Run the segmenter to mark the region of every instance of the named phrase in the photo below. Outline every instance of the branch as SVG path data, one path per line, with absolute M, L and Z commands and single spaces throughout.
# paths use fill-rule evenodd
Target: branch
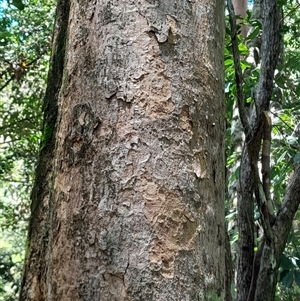
M 234 61 L 235 75 L 237 94 L 237 102 L 241 121 L 245 133 L 248 133 L 249 129 L 249 125 L 244 105 L 243 83 L 243 79 L 242 72 L 240 64 L 240 58 L 238 48 L 238 43 L 237 32 L 236 19 L 232 2 L 231 0 L 227 0 L 227 7 L 229 14 L 229 19 L 231 30 L 231 38 L 233 57 Z
M 25 118 L 21 119 L 16 121 L 16 122 L 8 124 L 5 126 L 0 126 L 0 132 L 3 131 L 8 131 L 6 130 L 15 126 L 17 126 L 18 127 L 20 123 L 22 123 L 26 121 L 30 122 L 31 123 L 35 123 L 33 122 L 37 121 L 32 118 Z
M 15 77 L 14 73 L 5 83 L 5 84 L 0 87 L 0 91 L 2 91 L 7 85 L 8 87 L 8 85 Z
M 280 121 L 286 125 L 289 129 L 293 131 L 294 129 L 284 120 L 280 117 L 280 115 L 270 110 L 269 112 L 276 117 L 280 119 Z M 277 125 L 277 127 L 280 132 L 280 129 Z M 283 135 L 281 131 L 281 133 L 284 137 L 284 133 Z
M 270 215 L 270 218 L 274 218 L 274 210 L 272 205 L 270 189 L 270 183 L 271 185 L 270 176 L 270 164 L 271 142 L 271 138 L 272 126 L 271 119 L 269 116 L 267 111 L 263 111 L 263 134 L 262 157 L 261 162 L 262 168 L 261 167 L 262 179 L 262 183 L 265 197 L 266 205 Z M 271 223 L 273 224 L 272 220 Z
M 262 240 L 264 243 L 259 249 L 262 253 L 260 264 L 259 272 L 255 281 L 253 281 L 250 291 L 252 298 L 255 290 L 255 297 L 256 298 L 247 300 L 262 301 L 269 301 L 274 300 L 274 296 L 276 287 L 278 270 L 280 261 L 280 256 L 284 250 L 288 235 L 291 228 L 293 219 L 300 203 L 300 164 L 295 168 L 294 174 L 286 192 L 281 208 L 278 213 L 273 227 L 274 237 L 274 242 L 267 242 L 264 235 Z
M 238 275 L 236 284 L 237 290 L 236 300 L 246 300 L 250 288 L 252 275 L 252 268 L 251 264 L 254 258 L 254 219 L 253 212 L 254 208 L 253 204 L 253 188 L 254 180 L 251 161 L 248 155 L 248 150 L 244 144 L 242 154 L 239 179 L 240 185 L 238 194 L 237 213 L 238 228 L 239 234 L 238 250 L 237 271 Z M 231 30 L 231 40 L 234 63 L 237 95 L 237 104 L 241 121 L 245 135 L 248 135 L 250 128 L 244 104 L 245 104 L 243 89 L 243 78 L 240 63 L 240 59 L 238 47 L 238 42 L 236 20 L 233 5 L 231 0 L 227 0 L 227 6 L 229 14 L 229 19 Z
M 256 251 L 254 260 L 253 265 L 253 269 L 252 276 L 251 285 L 248 296 L 247 301 L 253 301 L 255 297 L 255 293 L 257 285 L 257 280 L 260 268 L 260 264 L 261 258 L 262 255 L 265 242 L 265 239 L 263 238 L 260 243 L 258 247 L 258 250 Z
M 277 6 L 277 1 L 273 0 L 263 0 L 262 3 L 263 25 L 262 40 L 262 53 L 261 68 L 259 80 L 256 92 L 256 100 L 258 117 L 262 118 L 263 111 L 269 111 L 270 100 L 272 96 L 274 83 L 273 84 L 274 74 L 275 70 L 278 62 L 280 50 L 280 12 Z
M 47 50 L 44 50 L 44 51 L 40 53 L 40 55 L 27 64 L 26 63 L 26 67 L 30 66 L 32 65 L 40 59 L 43 55 L 47 53 Z M 0 91 L 2 91 L 13 79 L 17 78 L 16 75 L 17 74 L 12 74 L 10 78 L 0 87 Z M 10 70 L 10 67 L 5 70 L 6 72 Z M 5 72 L 2 72 L 1 77 L 3 76 Z M 23 69 L 25 69 L 25 67 L 20 67 Z M 12 64 L 10 63 L 6 61 L 8 64 Z
M 285 196 L 282 204 L 277 216 L 274 226 L 274 230 L 276 234 L 277 241 L 276 242 L 277 252 L 282 253 L 284 249 L 289 232 L 291 228 L 293 219 L 298 209 L 300 202 L 300 163 L 295 169 L 291 180 L 287 188 Z

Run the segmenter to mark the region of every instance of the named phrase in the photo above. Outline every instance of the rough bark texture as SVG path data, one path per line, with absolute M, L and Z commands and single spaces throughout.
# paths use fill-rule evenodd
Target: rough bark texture
M 234 267 L 232 259 L 231 252 L 230 239 L 228 233 L 226 233 L 225 238 L 225 253 L 226 251 L 225 262 L 226 271 L 225 280 L 225 296 L 224 300 L 227 301 L 231 301 L 233 300 L 234 286 Z
M 33 202 L 37 208 L 33 211 L 28 253 L 20 300 L 83 300 L 90 301 L 139 300 L 225 300 L 224 151 L 225 111 L 223 89 L 223 1 L 155 1 L 107 1 L 70 1 L 63 1 L 58 7 L 58 31 L 68 32 L 65 67 L 61 87 L 58 102 L 58 118 L 54 128 L 55 150 L 52 156 L 53 143 L 44 146 L 49 155 L 41 155 L 43 174 L 38 173 Z M 61 53 L 64 58 L 64 47 L 60 47 Z M 57 102 L 49 95 L 48 101 Z
M 253 195 L 254 179 L 249 160 L 248 152 L 244 149 L 241 160 L 240 175 L 240 189 L 238 192 L 238 204 L 237 208 L 239 241 L 238 242 L 237 269 L 237 275 L 236 286 L 237 288 L 236 301 L 242 301 L 247 300 L 247 298 L 250 288 L 252 276 L 252 263 L 254 259 L 254 204 Z

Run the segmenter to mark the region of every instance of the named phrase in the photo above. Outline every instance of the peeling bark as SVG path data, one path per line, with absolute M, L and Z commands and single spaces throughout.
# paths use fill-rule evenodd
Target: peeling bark
M 36 222 L 32 226 L 21 300 L 108 300 L 224 300 L 225 294 L 224 154 L 225 108 L 223 86 L 223 44 L 224 32 L 223 1 L 107 1 L 71 1 L 68 22 L 66 57 L 58 102 L 58 115 L 54 133 L 55 145 L 53 156 L 46 158 L 44 168 L 52 169 L 46 177 L 38 176 L 35 190 L 39 189 L 32 202 L 46 203 L 44 216 L 40 209 L 31 213 Z M 32 268 L 39 261 L 39 269 Z M 48 229 L 41 235 L 42 227 Z M 43 215 L 39 221 L 36 214 Z M 50 144 L 45 148 L 50 152 Z

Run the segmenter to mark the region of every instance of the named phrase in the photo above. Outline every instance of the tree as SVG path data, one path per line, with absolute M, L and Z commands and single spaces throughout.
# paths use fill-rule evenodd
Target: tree
M 35 166 L 39 149 L 39 140 L 41 133 L 41 105 L 44 94 L 50 53 L 50 47 L 54 10 L 53 0 L 38 1 L 34 0 L 27 0 L 25 9 L 21 11 L 12 5 L 17 5 L 21 8 L 20 2 L 14 0 L 11 6 L 8 1 L 1 1 L 0 10 L 0 75 L 0 206 L 0 301 L 17 300 L 24 262 L 25 245 L 29 213 L 29 196 L 32 186 Z
M 75 2 L 59 0 L 57 6 L 56 24 L 53 41 L 53 50 L 44 107 L 44 121 L 42 145 L 32 197 L 28 247 L 20 300 L 223 300 L 225 283 L 224 156 L 225 107 L 223 89 L 223 32 L 224 28 L 223 1 L 203 1 L 177 2 L 171 1 Z
M 244 62 L 240 62 L 234 14 L 230 2 L 228 8 L 230 12 L 231 34 L 232 47 L 235 66 L 237 99 L 239 114 L 245 137 L 239 173 L 239 185 L 237 213 L 238 217 L 239 239 L 237 269 L 237 301 L 242 300 L 274 300 L 279 269 L 282 261 L 282 256 L 299 202 L 300 184 L 300 171 L 299 164 L 295 165 L 294 173 L 282 201 L 277 208 L 273 207 L 271 201 L 271 180 L 270 157 L 272 124 L 269 116 L 272 100 L 276 99 L 273 95 L 275 69 L 278 73 L 280 50 L 282 42 L 280 35 L 283 17 L 277 1 L 260 1 L 261 9 L 261 25 L 262 30 L 261 41 L 261 63 L 258 80 L 253 87 L 254 93 L 249 97 L 253 102 L 253 109 L 248 117 L 245 107 L 245 91 L 248 83 L 244 79 L 253 66 Z M 258 208 L 259 220 L 262 230 L 262 235 L 258 235 L 260 242 L 258 246 L 255 237 L 255 222 L 254 218 L 255 204 Z M 254 30 L 254 38 L 261 30 Z M 241 45 L 240 49 L 247 49 L 246 45 Z M 293 273 L 288 276 L 293 280 Z M 245 65 L 242 73 L 241 65 Z

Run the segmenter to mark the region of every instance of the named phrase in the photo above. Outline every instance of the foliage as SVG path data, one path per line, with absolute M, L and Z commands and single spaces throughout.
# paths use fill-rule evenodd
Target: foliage
M 14 0 L 10 2 L 0 1 L 0 147 L 0 231 L 1 235 L 0 244 L 0 300 L 15 300 L 20 281 L 25 244 L 27 222 L 29 217 L 29 195 L 33 181 L 34 167 L 36 163 L 39 146 L 42 115 L 41 109 L 47 75 L 54 10 L 54 0 L 39 1 L 35 0 Z
M 24 230 L 25 226 L 19 224 L 16 231 L 9 230 L 1 231 L 2 239 L 0 245 L 0 273 L 1 277 L 0 286 L 0 300 L 16 300 L 16 296 L 19 290 L 21 273 L 22 272 L 24 251 L 24 243 L 21 238 L 24 238 L 26 234 Z

